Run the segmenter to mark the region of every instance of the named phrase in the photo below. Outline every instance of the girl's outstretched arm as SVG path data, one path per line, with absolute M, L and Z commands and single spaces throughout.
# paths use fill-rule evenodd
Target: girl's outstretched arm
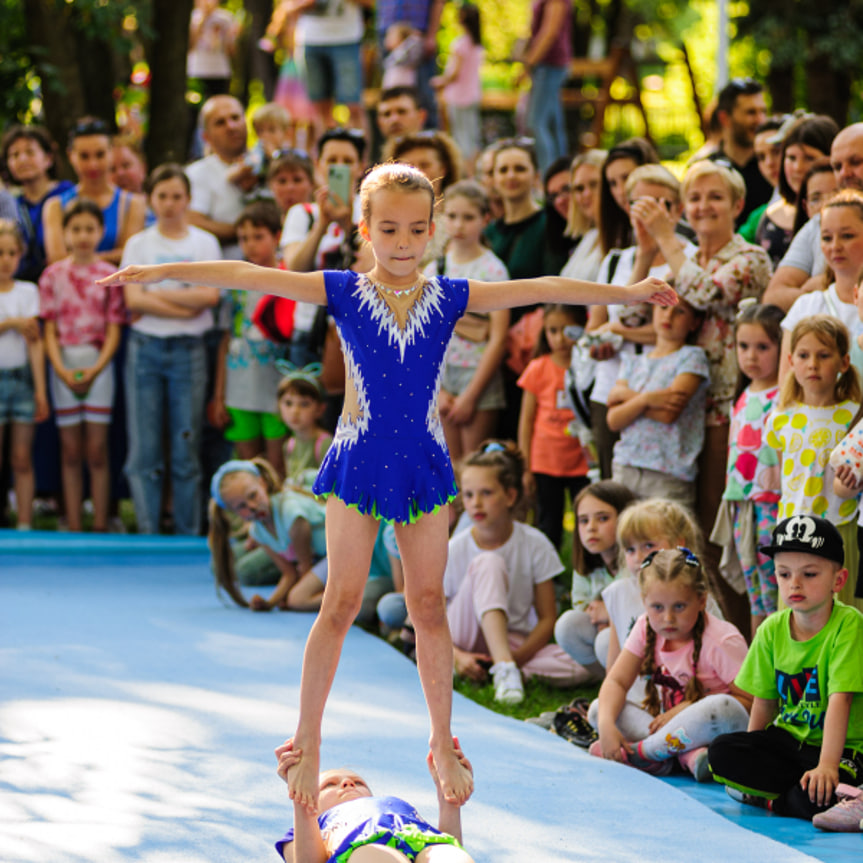
M 625 286 L 611 285 L 553 276 L 544 277 L 500 282 L 482 282 L 474 280 L 469 281 L 470 294 L 467 310 L 474 312 L 485 312 L 497 309 L 544 303 L 562 303 L 579 305 L 600 304 L 625 304 L 645 301 L 660 305 L 673 305 L 677 303 L 677 294 L 666 282 L 652 276 L 634 284 Z
M 323 273 L 300 273 L 259 266 L 247 262 L 222 260 L 214 261 L 169 263 L 153 265 L 131 265 L 97 282 L 101 285 L 136 283 L 141 284 L 151 284 L 170 279 L 197 285 L 206 285 L 221 289 L 250 290 L 282 296 L 299 301 L 326 306 L 327 301 Z

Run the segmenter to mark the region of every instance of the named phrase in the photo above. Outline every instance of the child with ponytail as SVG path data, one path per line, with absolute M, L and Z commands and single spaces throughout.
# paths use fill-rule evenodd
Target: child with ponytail
M 599 692 L 599 740 L 591 746 L 591 754 L 629 764 L 656 775 L 665 775 L 672 770 L 675 758 L 699 781 L 710 781 L 706 747 L 718 734 L 747 729 L 751 698 L 733 684 L 747 651 L 746 642 L 734 625 L 716 618 L 706 610 L 708 587 L 706 574 L 698 558 L 688 548 L 682 547 L 654 552 L 643 561 L 637 578 L 646 610 L 636 622 Z M 623 712 L 639 709 L 626 703 L 627 692 L 640 675 L 646 680 L 643 708 L 650 733 L 638 742 L 626 739 L 617 726 Z

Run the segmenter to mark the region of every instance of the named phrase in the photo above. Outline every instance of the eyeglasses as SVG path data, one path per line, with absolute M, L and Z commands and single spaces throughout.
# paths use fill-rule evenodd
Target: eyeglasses
M 549 201 L 554 201 L 561 197 L 568 196 L 573 192 L 572 188 L 568 185 L 564 185 L 559 189 L 553 192 L 549 192 L 547 196 Z M 583 186 L 582 189 L 583 192 Z

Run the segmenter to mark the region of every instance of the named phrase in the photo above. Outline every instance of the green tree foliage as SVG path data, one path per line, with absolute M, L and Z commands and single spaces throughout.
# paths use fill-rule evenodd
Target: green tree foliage
M 0 125 L 37 119 L 45 123 L 61 145 L 65 142 L 67 130 L 83 115 L 96 115 L 110 121 L 115 119 L 118 98 L 129 84 L 133 55 L 148 61 L 152 72 L 151 86 L 154 100 L 150 117 L 154 132 L 148 138 L 148 155 L 153 165 L 169 158 L 179 159 L 185 151 L 186 120 L 185 93 L 185 64 L 189 21 L 193 0 L 0 0 Z
M 831 114 L 840 124 L 845 124 L 850 98 L 852 74 L 858 68 L 863 49 L 863 0 L 848 0 L 841 4 L 826 4 L 821 0 L 750 0 L 738 22 L 739 34 L 749 37 L 770 56 L 768 76 L 775 110 L 789 110 L 803 103 L 816 112 Z
M 124 61 L 132 46 L 132 31 L 123 25 L 130 20 L 148 20 L 149 0 L 73 0 L 0 0 L 0 86 L 2 90 L 0 109 L 3 122 L 29 119 L 41 106 L 40 99 L 75 99 L 79 110 L 96 112 L 111 98 L 117 75 L 128 69 Z M 74 60 L 73 69 L 67 64 Z

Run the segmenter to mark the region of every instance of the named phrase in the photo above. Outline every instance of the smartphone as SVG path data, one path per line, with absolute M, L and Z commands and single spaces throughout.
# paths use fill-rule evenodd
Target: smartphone
M 352 198 L 350 166 L 341 164 L 336 164 L 328 166 L 328 177 L 327 181 L 329 189 L 333 196 L 337 196 L 341 202 L 349 207 L 352 207 Z

